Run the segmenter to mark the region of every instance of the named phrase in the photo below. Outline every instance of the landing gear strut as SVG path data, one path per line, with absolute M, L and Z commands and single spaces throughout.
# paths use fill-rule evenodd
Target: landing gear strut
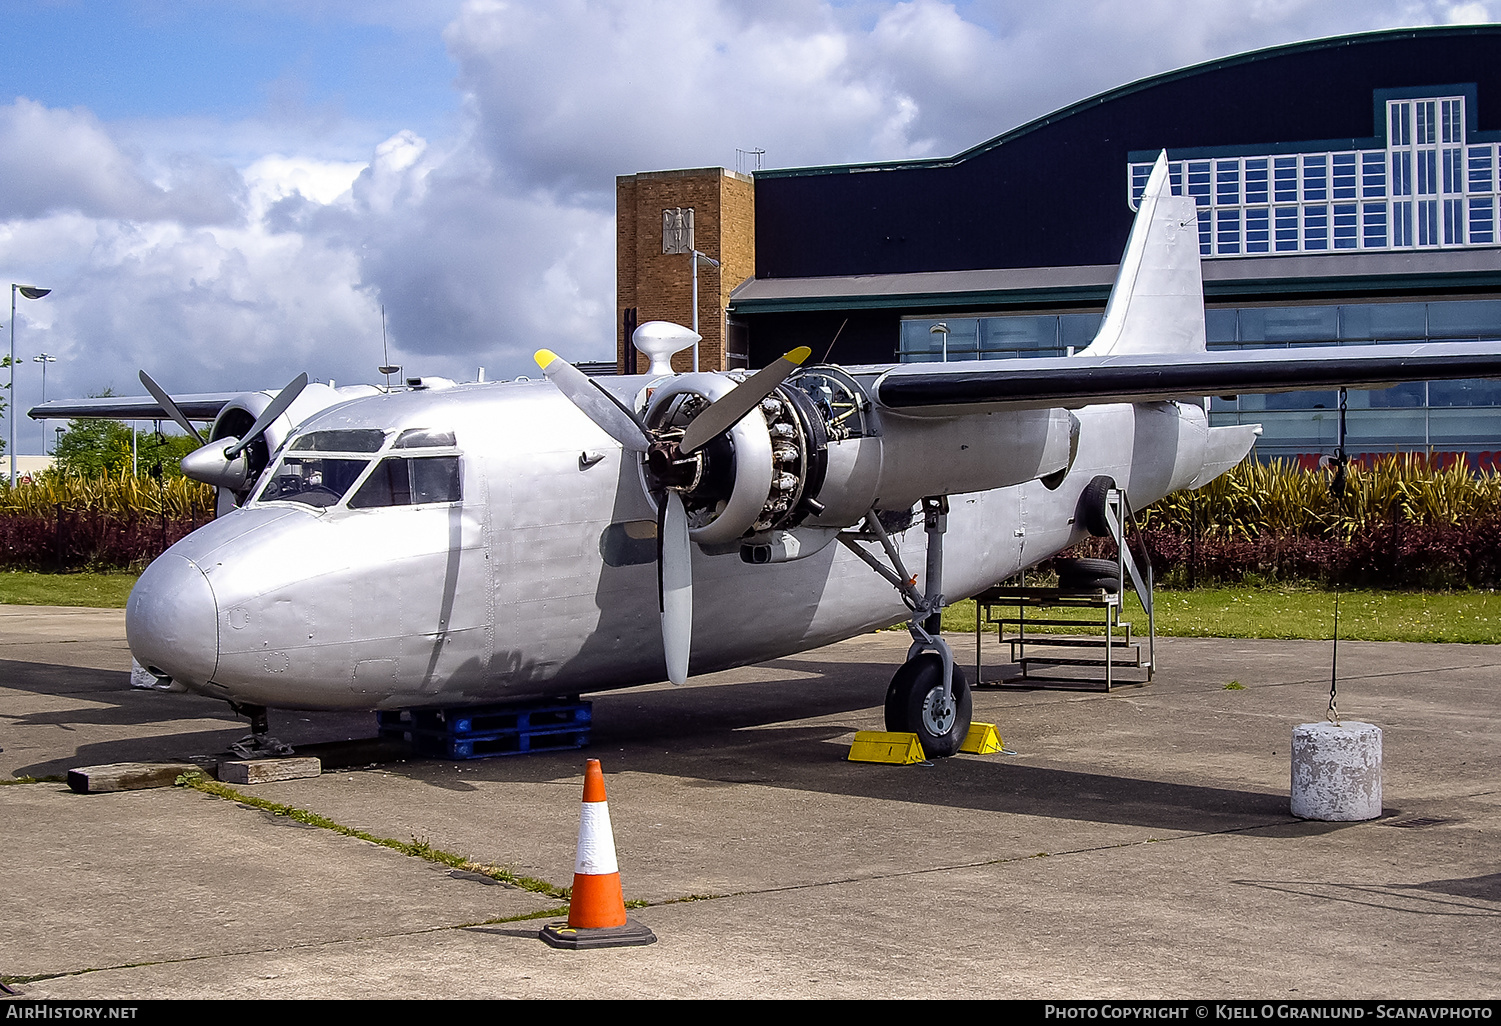
M 875 510 L 866 515 L 864 532 L 843 532 L 838 539 L 895 586 L 914 615 L 908 626 L 913 638 L 906 661 L 893 678 L 884 703 L 887 730 L 917 734 L 927 755 L 944 757 L 956 754 L 967 736 L 972 716 L 972 698 L 963 672 L 955 665 L 950 648 L 941 635 L 943 544 L 948 508 L 947 496 L 929 496 L 922 501 L 927 541 L 925 592 L 917 591 L 915 576 L 909 575 Z M 887 568 L 856 542 L 880 541 L 894 569 Z
M 264 706 L 248 705 L 230 702 L 231 707 L 235 714 L 249 718 L 251 722 L 251 733 L 229 746 L 232 753 L 246 760 L 291 756 L 295 753 L 292 746 L 270 736 L 267 710 Z

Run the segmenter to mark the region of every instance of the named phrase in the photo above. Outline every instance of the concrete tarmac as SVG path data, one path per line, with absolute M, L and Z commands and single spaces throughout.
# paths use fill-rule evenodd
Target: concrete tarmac
M 594 742 L 588 750 L 462 762 L 411 759 L 400 748 L 356 743 L 375 734 L 373 716 L 272 712 L 273 733 L 326 761 L 323 777 L 239 788 L 379 837 L 415 841 L 565 886 L 570 883 L 585 757 L 603 760 L 626 896 L 660 939 L 649 947 L 573 952 L 543 946 L 531 916 L 558 907 L 557 900 L 187 788 L 78 796 L 55 780 L 0 786 L 0 977 L 24 997 L 65 999 L 195 997 L 565 997 L 1493 998 L 1501 993 L 1501 646 L 1341 643 L 1340 713 L 1385 730 L 1385 815 L 1357 825 L 1301 822 L 1288 813 L 1291 728 L 1327 712 L 1328 643 L 1160 639 L 1155 682 L 1113 693 L 978 690 L 974 718 L 996 723 L 1014 755 L 961 756 L 906 768 L 846 762 L 854 731 L 881 728 L 884 688 L 909 643 L 904 633 L 879 633 L 793 658 L 663 686 L 594 696 Z M 130 689 L 121 611 L 0 606 L 0 778 L 59 776 L 76 765 L 213 756 L 246 732 L 221 701 Z

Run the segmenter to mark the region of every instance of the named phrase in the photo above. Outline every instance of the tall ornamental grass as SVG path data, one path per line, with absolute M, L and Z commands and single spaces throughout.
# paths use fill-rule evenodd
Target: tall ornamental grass
M 0 481 L 0 566 L 21 569 L 62 570 L 81 569 L 100 570 L 141 568 L 168 546 L 213 516 L 215 497 L 213 488 L 178 476 L 159 481 L 122 472 L 89 477 L 51 472 L 18 481 L 14 488 Z

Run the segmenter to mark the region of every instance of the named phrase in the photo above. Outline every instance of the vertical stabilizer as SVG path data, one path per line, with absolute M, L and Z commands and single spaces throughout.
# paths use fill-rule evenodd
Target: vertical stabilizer
M 1192 197 L 1171 194 L 1166 151 L 1159 156 L 1149 177 L 1099 332 L 1082 355 L 1097 356 L 1124 354 L 1204 352 L 1206 345 L 1196 203 Z

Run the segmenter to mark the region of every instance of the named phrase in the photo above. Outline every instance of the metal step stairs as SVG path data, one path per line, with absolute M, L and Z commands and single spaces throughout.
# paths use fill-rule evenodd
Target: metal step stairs
M 1069 590 L 1057 587 L 1027 587 L 1024 570 L 1011 584 L 1004 582 L 977 595 L 975 685 L 983 687 L 1109 691 L 1122 686 L 1140 687 L 1152 681 L 1154 671 L 1155 627 L 1152 605 L 1153 571 L 1144 547 L 1138 544 L 1140 561 L 1129 543 L 1128 529 L 1140 530 L 1123 490 L 1111 489 L 1105 497 L 1105 519 L 1117 548 L 1116 589 Z M 1019 674 L 987 682 L 984 676 L 982 637 L 988 627 L 996 628 L 998 641 L 1009 648 L 1010 663 L 1019 668 Z M 1128 579 L 1138 596 L 1147 619 L 1147 633 L 1133 635 L 1132 623 L 1122 619 L 1123 599 Z M 1076 610 L 1084 613 L 1076 616 L 1028 616 L 1028 610 Z M 998 607 L 1015 610 L 1007 615 L 994 615 Z M 1064 633 L 1061 627 L 1088 633 Z

